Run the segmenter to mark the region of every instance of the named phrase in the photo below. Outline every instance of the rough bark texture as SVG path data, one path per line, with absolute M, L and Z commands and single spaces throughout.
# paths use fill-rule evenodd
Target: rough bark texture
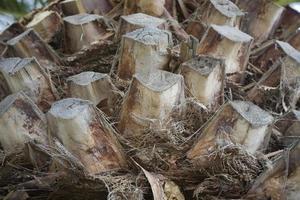
M 60 3 L 62 10 L 65 16 L 78 15 L 76 14 L 87 13 L 92 13 L 96 14 L 103 15 L 107 13 L 113 8 L 110 0 L 66 0 Z
M 292 45 L 290 46 L 292 46 L 299 51 L 300 51 L 300 29 L 298 29 L 290 38 L 288 42 Z
M 251 153 L 254 153 L 259 150 L 263 150 L 268 142 L 270 136 L 269 127 L 273 121 L 273 117 L 265 111 L 262 110 L 262 109 L 250 102 L 240 101 L 234 101 L 226 104 L 219 110 L 213 118 L 206 126 L 203 131 L 201 135 L 197 140 L 192 148 L 187 154 L 188 158 L 197 161 L 204 166 L 210 165 L 206 157 L 215 150 L 214 147 L 219 144 L 226 144 L 226 142 L 231 141 L 235 143 L 243 145 L 246 150 Z
M 300 111 L 294 110 L 292 110 L 283 116 L 278 119 L 275 124 L 275 126 L 280 132 L 281 133 L 286 136 L 299 136 L 300 134 L 299 132 L 300 128 Z
M 207 31 L 200 42 L 198 49 L 198 54 L 202 54 L 211 56 L 219 58 L 224 58 L 226 67 L 225 70 L 226 74 L 241 73 L 245 70 L 246 64 L 249 58 L 250 49 L 252 41 L 252 37 L 242 32 L 235 28 L 226 25 L 224 26 L 212 25 Z
M 248 92 L 249 99 L 254 101 L 260 104 L 264 102 L 264 87 L 271 88 L 280 87 L 284 96 L 287 96 L 288 100 L 288 104 L 294 108 L 296 105 L 300 97 L 299 95 L 300 89 L 299 85 L 300 65 L 300 52 L 295 49 L 289 44 L 285 42 L 277 41 L 276 40 L 276 44 L 271 47 L 259 60 L 259 61 L 264 72 L 266 67 L 268 70 L 261 78 L 255 87 Z M 274 55 L 271 57 L 264 57 L 267 55 Z
M 13 23 L 4 29 L 0 34 L 0 41 L 2 42 L 6 42 L 11 39 L 17 36 L 25 31 L 25 27 L 19 23 L 18 22 L 14 22 L 16 23 Z
M 276 38 L 280 40 L 286 41 L 289 37 L 295 33 L 300 26 L 300 13 L 296 10 L 289 6 L 287 6 L 283 13 L 281 18 L 277 29 L 275 35 Z
M 192 59 L 182 64 L 180 70 L 184 78 L 185 84 L 187 88 L 187 94 L 192 97 L 195 97 L 198 101 L 206 106 L 211 110 L 215 110 L 217 107 L 223 103 L 223 97 L 225 77 L 225 70 L 224 61 L 222 60 L 207 56 L 199 56 Z
M 241 1 L 237 1 L 237 6 L 244 11 L 248 13 L 247 14 L 244 19 L 241 26 L 241 30 L 246 33 L 250 34 L 254 39 L 254 44 L 258 44 L 262 42 L 268 38 L 275 30 L 279 22 L 281 16 L 284 10 L 283 7 L 276 4 L 272 1 L 268 0 L 243 0 Z
M 65 30 L 65 48 L 66 52 L 70 53 L 74 53 L 82 49 L 82 48 L 90 46 L 94 42 L 102 40 L 107 39 L 112 36 L 112 32 L 106 31 L 107 26 L 105 25 L 105 21 L 104 17 L 98 15 L 86 14 L 79 14 L 71 16 L 64 18 Z
M 6 97 L 0 104 L 0 142 L 6 154 L 15 153 L 24 150 L 25 145 L 27 142 L 35 140 L 45 145 L 47 144 L 47 125 L 46 120 L 44 115 L 32 101 L 24 93 L 20 92 Z
M 235 27 L 239 28 L 244 14 L 236 5 L 229 0 L 208 0 L 204 5 L 197 9 L 193 15 L 190 19 L 191 20 L 188 24 L 186 29 L 189 34 L 191 34 L 199 39 L 201 39 L 204 34 L 206 30 L 211 24 L 222 25 L 226 25 Z
M 119 125 L 119 129 L 120 133 L 129 136 L 141 135 L 145 129 L 151 125 L 163 124 L 165 120 L 169 117 L 172 110 L 175 106 L 180 104 L 183 100 L 184 96 L 183 80 L 182 76 L 163 71 L 155 71 L 149 75 L 140 73 L 135 75 L 133 79 L 127 95 L 124 100 L 122 109 L 121 113 L 121 117 Z
M 125 0 L 124 4 L 124 15 L 127 15 L 137 13 L 139 12 L 154 16 L 159 17 L 163 15 L 165 7 L 164 6 L 166 2 L 164 1 L 166 0 L 151 0 L 153 1 L 145 0 Z
M 49 43 L 55 46 L 60 46 L 62 42 L 62 37 L 63 27 L 62 20 L 59 14 L 53 11 L 43 11 L 45 12 L 41 12 L 34 16 L 33 20 L 25 26 L 28 28 L 31 28 L 35 30 L 45 42 Z
M 36 60 L 37 59 L 31 58 L 27 58 L 23 59 L 19 58 L 9 58 L 0 60 L 0 71 L 1 83 L 4 85 L 0 86 L 8 89 L 7 93 L 13 93 L 23 91 L 38 105 L 41 110 L 46 111 L 50 106 L 57 98 L 56 91 L 52 84 L 50 79 L 46 73 Z
M 8 56 L 13 57 L 19 57 L 23 58 L 30 57 L 35 57 L 40 63 L 43 67 L 48 68 L 55 68 L 55 65 L 61 63 L 61 60 L 51 47 L 47 45 L 33 29 L 30 29 L 15 37 L 8 41 L 7 42 L 9 48 L 8 51 Z
M 58 138 L 66 148 L 69 151 L 81 162 L 89 174 L 97 174 L 103 172 L 111 171 L 123 168 L 126 168 L 126 162 L 121 148 L 114 134 L 115 134 L 113 130 L 108 123 L 89 101 L 73 98 L 61 100 L 53 104 L 47 115 L 48 124 L 52 135 Z
M 170 60 L 170 56 L 168 55 L 167 48 L 172 47 L 172 37 L 170 32 L 150 27 L 146 27 L 148 28 L 139 29 L 132 32 L 128 33 L 122 37 L 120 59 L 117 74 L 121 79 L 130 80 L 135 73 L 148 73 L 152 70 L 159 69 L 166 69 Z
M 199 40 L 193 36 L 191 34 L 190 37 L 186 40 L 181 42 L 180 47 L 180 61 L 183 62 L 187 61 L 191 59 L 197 55 L 197 51 L 199 43 Z

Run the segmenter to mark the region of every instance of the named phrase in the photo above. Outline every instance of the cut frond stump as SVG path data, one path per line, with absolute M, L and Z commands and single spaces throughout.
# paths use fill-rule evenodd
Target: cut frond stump
M 117 170 L 122 168 L 126 168 L 126 163 L 124 155 L 115 135 L 115 132 L 106 120 L 101 112 L 94 107 L 90 101 L 83 100 L 75 98 L 68 98 L 55 102 L 47 114 L 48 125 L 50 129 L 51 135 L 58 138 L 66 148 L 70 152 L 82 163 L 88 173 L 93 175 L 98 173 Z
M 124 15 L 128 15 L 136 13 L 144 13 L 153 16 L 159 17 L 163 15 L 165 9 L 165 5 L 166 1 L 164 0 L 150 0 L 152 1 L 146 0 L 125 0 L 124 5 Z
M 225 70 L 226 74 L 241 73 L 245 70 L 245 65 L 247 64 L 249 57 L 250 49 L 253 38 L 247 34 L 241 31 L 236 28 L 228 26 L 211 25 L 211 26 L 207 31 L 200 42 L 198 46 L 198 54 L 208 55 L 214 57 L 219 58 L 223 58 L 225 61 Z
M 7 42 L 9 49 L 8 55 L 11 57 L 19 57 L 24 58 L 31 57 L 35 57 L 43 67 L 51 69 L 51 68 L 55 68 L 56 65 L 61 63 L 60 59 L 53 49 L 46 43 L 42 40 L 38 34 L 32 29 L 28 29 L 28 30 L 17 36 L 8 41 Z
M 14 22 L 16 23 L 13 23 L 7 27 L 3 30 L 2 31 L 0 34 L 0 41 L 2 42 L 6 42 L 11 39 L 17 36 L 25 31 L 25 27 L 19 23 L 18 22 Z
M 83 72 L 77 75 L 72 76 L 67 79 L 69 88 L 69 96 L 72 97 L 79 98 L 91 101 L 95 106 L 99 106 L 100 110 L 108 110 L 112 109 L 115 105 L 114 104 L 118 96 L 117 92 L 118 90 L 113 84 L 109 76 L 106 74 L 88 71 L 87 72 Z
M 132 32 L 123 35 L 121 43 L 121 51 L 120 60 L 117 72 L 118 77 L 125 80 L 130 80 L 135 73 L 148 73 L 153 70 L 158 69 L 167 69 L 170 59 L 167 49 L 172 46 L 172 37 L 170 32 L 162 30 L 156 28 L 146 27 L 147 28 L 138 29 Z
M 31 28 L 35 30 L 46 43 L 53 44 L 60 43 L 63 41 L 59 38 L 62 38 L 62 33 L 63 29 L 62 24 L 62 20 L 59 14 L 53 11 L 45 11 L 39 13 L 34 16 L 33 20 L 26 25 L 27 28 Z
M 294 110 L 293 110 L 283 115 L 285 116 L 280 117 L 275 124 L 276 128 L 285 136 L 300 136 L 300 131 L 299 133 L 300 127 L 300 111 Z
M 275 30 L 279 22 L 281 16 L 285 8 L 281 6 L 272 1 L 268 0 L 241 0 L 243 1 L 238 1 L 237 6 L 248 14 L 245 16 L 240 29 L 244 32 L 250 35 L 254 38 L 254 44 L 258 44 L 262 42 L 268 38 Z M 289 22 L 292 19 L 288 19 Z
M 91 13 L 96 14 L 103 15 L 109 12 L 113 7 L 110 0 L 65 0 L 59 3 L 62 9 L 64 15 L 67 16 L 75 15 L 85 13 Z
M 285 42 L 277 41 L 260 59 L 261 67 L 265 67 L 264 70 L 268 69 L 261 78 L 258 82 L 255 87 L 250 90 L 247 95 L 249 99 L 259 104 L 264 103 L 264 88 L 275 88 L 280 86 L 281 92 L 285 93 L 288 98 L 289 105 L 293 108 L 295 107 L 300 97 L 300 85 L 299 81 L 300 77 L 300 52 L 298 51 L 289 44 Z M 267 55 L 273 56 L 271 57 L 264 57 Z M 268 63 L 266 62 L 271 62 L 264 66 L 263 64 Z
M 197 38 L 192 35 L 190 35 L 188 39 L 180 43 L 180 61 L 183 62 L 187 61 L 193 58 L 197 55 L 197 51 L 199 43 L 199 40 Z
M 121 16 L 118 31 L 116 35 L 116 39 L 120 39 L 124 34 L 134 31 L 137 29 L 148 27 L 158 28 L 162 28 L 163 30 L 163 27 L 166 22 L 166 20 L 148 15 L 141 13 L 138 13 L 134 14 L 126 16 Z
M 146 127 L 146 128 L 153 124 L 158 125 L 163 125 L 164 121 L 169 117 L 173 108 L 181 103 L 182 103 L 184 97 L 183 78 L 182 76 L 163 71 L 158 70 L 148 75 L 139 73 L 134 76 L 130 87 L 126 97 L 125 97 L 121 113 L 121 119 L 119 125 L 119 129 L 120 133 L 128 136 L 132 136 L 141 135 Z
M 192 17 L 191 17 L 186 29 L 189 34 L 191 34 L 199 39 L 201 39 L 204 34 L 206 30 L 211 24 L 222 25 L 226 25 L 235 27 L 239 28 L 243 17 L 245 15 L 234 3 L 229 0 L 208 0 L 210 1 L 206 1 L 206 4 L 196 10 Z
M 32 58 L 7 58 L 0 60 L 0 78 L 4 88 L 8 89 L 7 93 L 11 94 L 16 92 L 23 91 L 38 105 L 41 110 L 45 111 L 50 108 L 50 106 L 57 98 L 57 94 L 55 89 L 46 73 L 43 69 L 39 64 L 36 59 Z
M 76 15 L 63 18 L 65 26 L 65 48 L 66 52 L 70 53 L 74 53 L 82 49 L 82 48 L 90 46 L 94 42 L 102 40 L 107 39 L 112 36 L 112 32 L 107 31 L 107 26 L 106 26 L 104 17 L 102 16 L 91 14 L 80 14 Z
M 23 150 L 27 142 L 34 140 L 46 145 L 47 143 L 47 126 L 46 119 L 44 115 L 28 96 L 26 96 L 23 92 L 19 92 L 6 97 L 0 104 L 0 143 L 4 150 L 8 154 L 13 153 L 17 153 Z
M 282 15 L 277 29 L 275 34 L 275 38 L 280 40 L 285 41 L 291 37 L 297 30 L 300 26 L 300 15 L 299 11 L 289 5 L 287 5 Z
M 223 60 L 207 56 L 198 56 L 182 64 L 180 68 L 181 74 L 184 77 L 185 85 L 187 88 L 187 92 L 189 96 L 194 97 L 201 103 L 208 107 L 211 110 L 213 110 L 223 103 L 223 98 L 225 75 L 225 68 Z
M 291 37 L 288 42 L 288 43 L 292 44 L 290 45 L 292 46 L 299 51 L 300 51 L 300 27 Z
M 250 102 L 244 101 L 233 101 L 224 105 L 209 122 L 204 129 L 191 150 L 187 153 L 187 157 L 192 160 L 199 161 L 199 164 L 205 166 L 209 165 L 208 160 L 208 156 L 214 152 L 216 145 L 223 146 L 231 142 L 243 145 L 246 151 L 250 153 L 254 153 L 257 151 L 265 149 L 270 137 L 269 127 L 273 121 L 273 117 L 262 109 Z

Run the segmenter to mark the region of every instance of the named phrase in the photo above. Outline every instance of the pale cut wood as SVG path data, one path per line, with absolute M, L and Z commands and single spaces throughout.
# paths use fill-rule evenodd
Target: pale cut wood
M 223 103 L 223 98 L 225 75 L 225 68 L 223 60 L 207 56 L 198 56 L 188 61 L 183 63 L 180 68 L 180 74 L 184 76 L 185 85 L 188 91 L 187 94 L 192 97 L 195 97 L 199 102 L 203 104 L 209 108 L 209 110 L 214 110 Z
M 27 142 L 35 140 L 42 144 L 47 145 L 47 125 L 46 120 L 44 115 L 28 96 L 21 92 L 19 92 L 6 97 L 0 104 L 0 142 L 6 154 L 17 153 L 20 151 L 24 150 L 25 145 Z
M 80 160 L 88 173 L 92 175 L 104 172 L 112 171 L 120 169 L 125 169 L 127 166 L 122 149 L 115 136 L 115 132 L 108 122 L 106 121 L 103 113 L 96 109 L 90 101 L 74 98 L 68 98 L 55 102 L 47 114 L 48 125 L 52 136 L 57 137 L 67 150 L 71 152 L 76 158 Z
M 191 34 L 196 37 L 200 40 L 204 34 L 206 30 L 211 24 L 222 25 L 226 25 L 235 27 L 239 28 L 243 17 L 245 15 L 234 3 L 229 0 L 210 0 L 196 10 L 190 18 L 191 21 L 188 23 L 187 28 L 186 27 L 188 33 Z
M 57 93 L 49 78 L 46 73 L 43 69 L 39 64 L 35 58 L 24 58 L 24 59 L 15 57 L 17 58 L 8 58 L 0 60 L 0 71 L 1 87 L 8 89 L 7 93 L 11 94 L 16 92 L 23 91 L 38 105 L 40 109 L 44 111 L 48 109 L 52 103 L 57 99 Z
M 216 145 L 226 145 L 228 138 L 232 143 L 243 145 L 245 149 L 250 153 L 254 153 L 265 148 L 269 141 L 270 136 L 269 127 L 273 121 L 273 117 L 268 113 L 252 103 L 245 101 L 233 101 L 224 105 L 209 122 L 204 129 L 192 148 L 187 152 L 187 157 L 192 160 L 196 160 L 203 166 L 209 165 L 207 158 L 207 156 L 213 152 Z
M 28 28 L 33 28 L 40 36 L 44 41 L 51 44 L 55 44 L 60 43 L 62 42 L 61 38 L 62 38 L 63 25 L 62 20 L 59 14 L 53 11 L 42 11 L 44 12 L 40 12 L 34 16 L 34 18 L 25 26 Z
M 170 73 L 164 71 L 158 70 L 149 74 L 138 73 L 134 75 L 132 82 L 126 97 L 125 97 L 122 108 L 121 113 L 119 128 L 120 133 L 129 136 L 134 136 L 141 135 L 146 127 L 148 127 L 152 124 L 162 124 L 163 126 L 164 121 L 168 118 L 173 108 L 183 102 L 184 96 L 183 77 L 180 75 Z
M 250 49 L 252 42 L 253 38 L 247 34 L 241 31 L 236 28 L 225 25 L 223 26 L 215 25 L 211 25 L 209 29 L 208 29 L 200 42 L 198 46 L 198 54 L 209 55 L 218 58 L 223 58 L 225 61 L 225 66 L 226 66 L 225 70 L 226 74 L 239 73 L 243 73 L 244 70 L 249 58 Z
M 263 87 L 270 87 L 275 88 L 281 85 L 282 92 L 289 92 L 289 104 L 294 108 L 299 98 L 300 87 L 298 83 L 300 75 L 300 52 L 298 51 L 289 44 L 285 42 L 280 41 L 276 41 L 274 45 L 266 52 L 259 59 L 258 63 L 260 63 L 263 71 L 267 70 L 258 82 L 255 87 L 250 90 L 247 95 L 250 100 L 255 102 L 259 104 L 263 103 L 266 99 L 264 94 Z M 269 58 L 265 57 L 267 55 L 273 56 Z
M 241 29 L 242 31 L 251 35 L 254 39 L 254 44 L 258 44 L 262 42 L 267 39 L 271 35 L 272 35 L 278 25 L 281 16 L 285 8 L 281 6 L 272 1 L 268 0 L 242 0 L 237 2 L 238 7 L 247 13 L 247 14 L 242 22 Z
M 29 29 L 17 36 L 8 41 L 7 42 L 9 48 L 8 51 L 8 56 L 11 57 L 22 57 L 20 58 L 35 57 L 43 67 L 48 68 L 50 69 L 53 68 L 57 65 L 61 64 L 61 60 L 54 50 L 46 43 L 42 40 L 38 34 L 32 29 Z
M 170 32 L 150 27 L 145 27 L 147 28 L 138 29 L 132 32 L 128 33 L 122 37 L 120 59 L 117 74 L 121 79 L 130 80 L 135 73 L 147 73 L 154 69 L 167 69 L 170 59 L 167 49 L 172 46 L 172 37 Z
M 87 72 L 83 72 L 77 75 L 72 76 L 67 79 L 69 91 L 69 96 L 72 97 L 79 98 L 91 101 L 95 106 L 97 106 L 107 114 L 112 114 L 112 109 L 114 108 L 116 101 L 120 95 L 117 89 L 112 82 L 109 75 L 100 73 L 88 71 Z
M 96 14 L 103 15 L 109 12 L 113 7 L 110 0 L 66 0 L 59 3 L 65 16 L 78 15 L 76 14 L 91 13 Z
M 71 16 L 64 18 L 65 32 L 65 48 L 66 52 L 70 53 L 74 53 L 82 49 L 82 48 L 90 46 L 94 42 L 107 39 L 114 34 L 106 30 L 107 26 L 106 26 L 104 17 L 102 16 L 91 14 L 79 14 Z
M 125 0 L 124 5 L 124 15 L 128 15 L 141 12 L 149 15 L 159 17 L 163 15 L 165 7 L 164 8 L 166 1 L 164 0 Z
M 166 20 L 148 15 L 141 13 L 135 13 L 137 14 L 133 14 L 125 16 L 121 16 L 117 33 L 115 37 L 117 40 L 121 38 L 124 34 L 131 32 L 137 29 L 148 27 L 160 28 L 163 29 L 163 27 L 166 22 Z
M 0 41 L 2 42 L 6 42 L 11 39 L 24 32 L 25 31 L 25 27 L 19 23 L 18 22 L 14 22 L 3 30 L 2 31 L 0 34 Z

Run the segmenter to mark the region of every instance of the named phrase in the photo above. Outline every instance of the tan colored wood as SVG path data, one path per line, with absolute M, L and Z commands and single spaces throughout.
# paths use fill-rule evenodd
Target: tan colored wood
M 46 120 L 44 115 L 28 96 L 27 96 L 22 92 L 16 93 L 6 97 L 0 104 L 0 142 L 6 154 L 17 153 L 20 151 L 23 151 L 26 143 L 34 140 L 42 144 L 47 145 L 47 125 Z
M 112 171 L 120 169 L 125 169 L 127 166 L 124 154 L 123 154 L 122 149 L 115 136 L 115 132 L 108 122 L 105 119 L 104 114 L 95 108 L 90 101 L 83 100 L 75 98 L 68 98 L 55 102 L 47 114 L 47 119 L 51 134 L 53 137 L 57 137 L 67 150 L 73 154 L 78 159 L 79 159 L 89 174 L 93 175 L 104 172 Z
M 65 16 L 78 15 L 76 14 L 90 13 L 102 15 L 108 14 L 107 13 L 112 10 L 113 6 L 109 0 L 65 0 L 59 3 Z
M 269 0 L 241 0 L 236 2 L 238 7 L 247 13 L 242 23 L 241 28 L 242 31 L 250 35 L 254 38 L 254 44 L 258 44 L 266 40 L 270 36 L 272 35 L 278 25 L 281 16 L 285 8 Z
M 282 15 L 280 20 L 274 36 L 275 37 L 280 40 L 285 41 L 289 39 L 291 35 L 293 35 L 297 30 L 300 26 L 300 13 L 294 8 L 288 5 L 287 5 Z
M 199 138 L 195 142 L 194 146 L 187 152 L 187 157 L 192 160 L 199 161 L 198 163 L 204 166 L 209 166 L 207 156 L 215 150 L 216 145 L 221 146 L 231 142 L 242 145 L 250 153 L 254 153 L 257 151 L 265 149 L 270 137 L 269 128 L 273 121 L 273 117 L 268 113 L 252 103 L 245 101 L 233 101 L 224 105 L 209 122 L 203 130 Z
M 166 1 L 164 0 L 125 0 L 124 5 L 124 15 L 127 15 L 137 13 L 139 12 L 147 14 L 153 16 L 159 17 L 163 15 Z
M 44 11 L 35 15 L 33 19 L 25 26 L 28 28 L 33 28 L 40 36 L 45 42 L 54 44 L 60 42 L 61 44 L 62 40 L 62 36 L 63 26 L 62 20 L 59 14 L 53 11 Z
M 88 47 L 94 42 L 102 40 L 107 39 L 113 35 L 111 31 L 107 31 L 107 26 L 106 26 L 104 17 L 102 16 L 91 14 L 79 14 L 63 18 L 65 27 L 65 48 L 66 52 L 70 53 L 74 53 L 86 47 Z
M 7 92 L 11 94 L 16 92 L 23 91 L 38 105 L 40 109 L 44 111 L 48 109 L 51 105 L 57 98 L 57 93 L 51 82 L 43 69 L 39 64 L 36 59 L 32 58 L 8 58 L 0 60 L 0 72 L 1 82 L 4 86 L 3 87 L 7 86 L 8 90 Z
M 214 110 L 223 103 L 223 98 L 225 75 L 225 70 L 224 61 L 222 60 L 207 56 L 198 56 L 188 61 L 183 63 L 180 68 L 180 74 L 183 75 L 186 88 L 187 88 L 187 94 L 192 97 L 195 97 L 199 102 L 203 104 L 209 108 L 209 110 Z
M 159 70 L 149 74 L 150 75 L 138 73 L 134 75 L 132 82 L 126 97 L 125 97 L 122 108 L 119 126 L 119 130 L 121 134 L 128 136 L 132 136 L 141 135 L 146 127 L 148 127 L 152 124 L 156 125 L 161 124 L 163 125 L 164 121 L 168 118 L 173 108 L 178 105 L 182 102 L 184 97 L 183 78 L 182 76 Z
M 209 26 L 212 24 L 221 25 L 226 25 L 235 27 L 239 28 L 243 17 L 245 15 L 234 3 L 229 0 L 210 0 L 196 10 L 190 18 L 190 21 L 187 26 L 187 32 L 198 38 L 200 40 Z
M 225 62 L 226 69 L 225 70 L 226 74 L 239 73 L 240 75 L 244 71 L 249 58 L 250 49 L 253 38 L 247 34 L 242 32 L 236 28 L 225 25 L 223 26 L 216 25 L 212 25 L 206 32 L 198 46 L 198 54 L 209 55 L 218 58 L 224 58 Z
M 167 49 L 172 46 L 172 37 L 170 32 L 151 27 L 147 27 L 142 29 L 138 29 L 132 32 L 126 34 L 122 36 L 121 46 L 120 59 L 117 74 L 121 79 L 130 80 L 135 73 L 147 73 L 152 70 L 157 69 L 167 69 L 170 59 Z
M 11 57 L 19 57 L 24 58 L 31 57 L 35 57 L 43 67 L 51 69 L 51 68 L 55 68 L 56 65 L 61 63 L 61 60 L 54 50 L 46 43 L 42 40 L 38 34 L 32 29 L 29 29 L 17 36 L 8 41 L 7 42 L 9 48 L 8 51 L 8 56 Z
M 300 97 L 300 87 L 298 83 L 300 75 L 300 52 L 298 51 L 289 44 L 285 42 L 280 41 L 276 41 L 274 45 L 273 45 L 259 58 L 257 62 L 262 64 L 260 66 L 263 71 L 267 70 L 258 82 L 255 87 L 251 89 L 248 93 L 248 99 L 260 104 L 266 100 L 264 92 L 264 87 L 275 88 L 280 86 L 282 91 L 281 92 L 286 92 L 290 93 L 285 95 L 289 97 L 289 105 L 295 108 L 296 104 Z M 272 57 L 265 57 L 269 55 Z
M 88 71 L 87 72 L 83 72 L 77 75 L 72 76 L 67 79 L 69 91 L 69 97 L 79 98 L 91 101 L 94 105 L 99 107 L 103 111 L 107 114 L 111 115 L 115 106 L 116 102 L 120 96 L 120 91 L 116 88 L 112 82 L 109 75 L 100 73 Z

